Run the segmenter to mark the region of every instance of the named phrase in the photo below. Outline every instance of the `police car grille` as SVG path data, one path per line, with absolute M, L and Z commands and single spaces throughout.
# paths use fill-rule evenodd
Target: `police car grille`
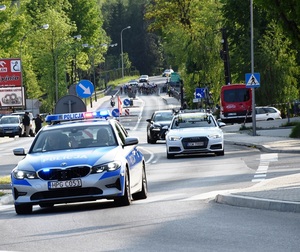
M 92 197 L 96 195 L 101 195 L 104 193 L 101 189 L 93 187 L 89 187 L 85 188 L 72 188 L 53 190 L 34 193 L 30 198 L 32 200 L 43 200 L 48 199 L 46 200 L 52 199 L 57 201 L 55 202 L 59 202 L 60 201 L 56 198 L 62 198 L 71 197 L 69 198 L 76 197 Z M 61 202 L 72 202 L 71 200 L 69 201 L 65 199 L 62 199 Z M 92 200 L 92 199 L 93 198 L 89 199 Z M 74 202 L 76 201 L 75 199 Z
M 186 149 L 203 149 L 207 148 L 208 142 L 208 138 L 206 137 L 187 137 L 182 139 L 182 144 L 185 150 Z
M 44 180 L 56 180 L 60 181 L 67 180 L 75 178 L 79 178 L 87 176 L 90 172 L 91 168 L 87 166 L 75 166 L 77 167 L 72 167 L 65 169 L 58 169 L 42 170 L 38 172 L 39 179 L 40 178 Z

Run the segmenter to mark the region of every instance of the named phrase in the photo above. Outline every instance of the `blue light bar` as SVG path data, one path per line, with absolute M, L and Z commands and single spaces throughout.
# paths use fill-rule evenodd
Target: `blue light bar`
M 102 118 L 106 119 L 109 117 L 111 117 L 111 112 L 108 110 L 98 110 L 100 111 L 90 112 L 79 112 L 75 113 L 57 114 L 47 115 L 45 119 L 45 122 L 50 123 L 54 122 L 71 121 L 77 120 L 92 119 Z

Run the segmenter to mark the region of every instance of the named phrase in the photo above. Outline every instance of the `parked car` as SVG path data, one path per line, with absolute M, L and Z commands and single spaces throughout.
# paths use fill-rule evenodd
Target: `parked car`
M 168 129 L 169 126 L 173 117 L 173 111 L 171 110 L 159 110 L 161 111 L 156 111 L 152 114 L 151 118 L 146 120 L 148 122 L 147 129 L 147 142 L 151 144 L 155 144 L 158 140 L 165 140 L 165 134 Z
M 0 136 L 2 137 L 6 136 L 13 137 L 17 136 L 21 137 L 22 135 L 23 128 L 22 121 L 22 117 L 21 117 L 17 115 L 3 115 L 0 119 Z
M 277 108 L 273 107 L 256 107 L 256 121 L 266 121 L 278 119 L 281 119 L 281 113 Z
M 162 72 L 162 77 L 169 77 L 172 75 L 170 74 L 174 72 L 173 69 L 165 69 L 163 73 Z
M 147 75 L 141 75 L 139 79 L 140 84 L 141 82 L 145 82 L 148 83 L 149 81 L 149 76 Z

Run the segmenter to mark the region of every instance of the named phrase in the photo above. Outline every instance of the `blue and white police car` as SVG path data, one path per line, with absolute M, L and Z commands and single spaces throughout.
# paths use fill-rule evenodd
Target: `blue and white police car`
M 94 112 L 87 112 L 49 115 L 45 119 L 49 124 L 39 131 L 27 153 L 24 148 L 17 148 L 13 150 L 14 155 L 26 157 L 17 164 L 11 173 L 12 189 L 16 214 L 31 214 L 34 204 L 43 207 L 52 207 L 56 204 L 89 201 L 104 199 L 114 200 L 117 205 L 123 206 L 130 205 L 132 200 L 147 199 L 147 182 L 144 156 L 137 146 L 138 138 L 129 136 L 125 128 L 116 120 L 110 118 L 110 112 L 105 110 Z

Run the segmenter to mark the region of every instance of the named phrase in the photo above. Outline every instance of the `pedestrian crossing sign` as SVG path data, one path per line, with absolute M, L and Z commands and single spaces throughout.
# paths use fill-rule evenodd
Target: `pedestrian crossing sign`
M 252 73 L 247 73 L 245 76 L 246 83 L 246 87 L 252 88 L 256 87 L 260 87 L 260 75 L 259 73 L 255 73 L 251 74 Z

